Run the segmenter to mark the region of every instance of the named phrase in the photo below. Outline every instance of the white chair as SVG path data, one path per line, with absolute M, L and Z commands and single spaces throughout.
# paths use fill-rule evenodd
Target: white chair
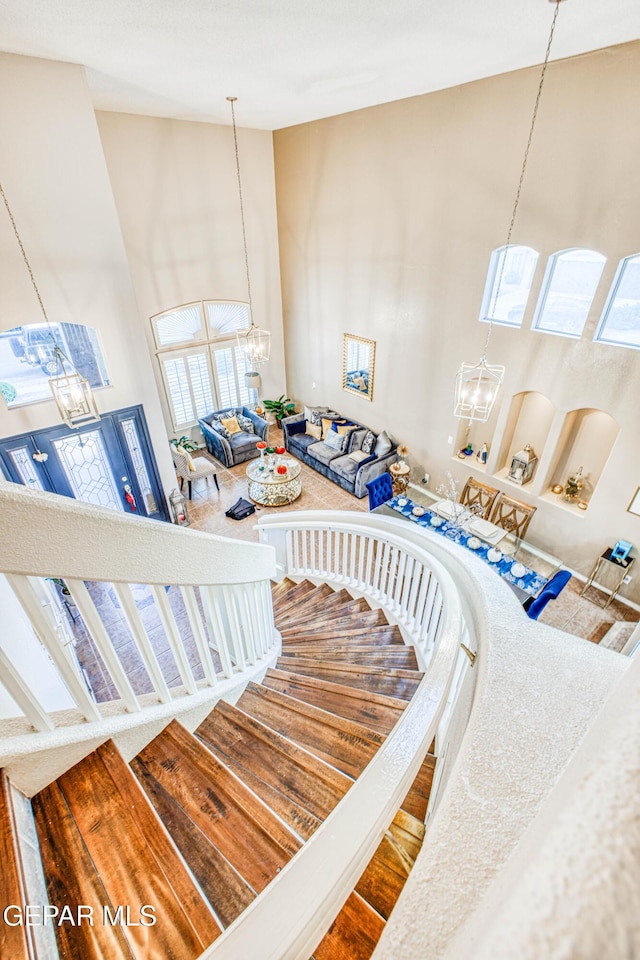
M 192 481 L 205 477 L 207 481 L 209 477 L 213 476 L 216 486 L 219 492 L 219 486 L 217 478 L 217 473 L 215 465 L 205 457 L 199 457 L 191 460 L 195 469 L 190 468 L 187 456 L 172 446 L 171 451 L 177 474 L 180 480 L 180 488 L 182 489 L 185 479 L 188 485 L 188 499 L 192 500 Z

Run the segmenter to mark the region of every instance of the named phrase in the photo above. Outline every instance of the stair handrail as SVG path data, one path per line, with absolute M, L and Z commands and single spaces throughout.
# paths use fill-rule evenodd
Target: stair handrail
M 269 546 L 226 538 L 88 504 L 55 494 L 27 489 L 21 485 L 0 480 L 0 572 L 41 577 L 54 577 L 127 583 L 172 584 L 239 584 L 271 579 L 275 573 L 274 552 Z M 109 532 L 105 539 L 105 523 Z
M 465 627 L 460 600 L 452 576 L 427 547 L 412 543 L 407 551 L 429 565 L 442 593 L 439 629 L 426 671 L 414 696 L 388 737 L 337 807 L 271 883 L 201 956 L 200 960 L 235 960 L 242 956 L 273 960 L 296 960 L 310 956 L 356 884 L 387 829 L 419 769 L 435 735 L 445 707 Z M 344 515 L 308 512 L 259 520 L 261 535 L 266 527 L 283 531 L 311 526 L 317 529 L 340 523 L 344 529 L 371 534 L 372 525 Z M 385 537 L 402 546 L 402 534 L 387 528 Z
M 174 716 L 188 709 L 187 702 L 207 702 L 241 688 L 273 662 L 280 645 L 273 619 L 271 580 L 276 571 L 274 548 L 267 545 L 229 539 L 82 503 L 72 499 L 0 480 L 0 572 L 25 616 L 24 643 L 43 644 L 49 658 L 43 662 L 59 692 L 57 705 L 44 708 L 23 656 L 21 671 L 11 662 L 20 641 L 8 638 L 0 650 L 0 683 L 16 704 L 25 722 L 0 743 L 0 760 L 33 750 L 35 738 L 43 750 L 60 746 L 59 725 L 64 727 L 67 741 L 90 743 L 92 737 L 113 736 L 122 724 L 116 712 L 145 718 Z M 137 695 L 85 582 L 90 581 L 108 583 L 124 615 L 132 641 L 151 681 L 152 694 Z M 84 627 L 108 672 L 112 688 L 107 710 L 97 703 L 72 648 L 73 637 L 45 580 L 57 580 L 84 623 Z M 182 685 L 170 688 L 133 596 L 138 585 L 145 585 L 159 615 Z M 173 586 L 178 587 L 204 676 L 198 680 L 165 589 Z M 73 720 L 63 713 L 71 708 L 78 711 Z

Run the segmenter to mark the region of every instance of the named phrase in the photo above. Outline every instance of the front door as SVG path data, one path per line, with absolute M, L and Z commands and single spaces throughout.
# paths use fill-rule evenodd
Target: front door
M 0 458 L 8 478 L 36 489 L 47 490 L 105 508 L 168 520 L 166 506 L 148 436 L 142 407 L 133 407 L 102 416 L 101 420 L 73 430 L 63 425 L 0 441 Z

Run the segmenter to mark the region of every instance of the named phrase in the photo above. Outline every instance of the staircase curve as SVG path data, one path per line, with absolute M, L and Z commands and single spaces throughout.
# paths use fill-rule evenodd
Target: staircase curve
M 432 748 L 456 670 L 464 622 L 451 576 L 424 548 L 404 543 L 400 535 L 344 522 L 339 549 L 314 546 L 323 570 L 295 571 L 272 588 L 278 550 L 269 545 L 244 544 L 127 517 L 6 485 L 0 491 L 0 509 L 12 519 L 0 535 L 3 574 L 74 702 L 66 711 L 48 711 L 5 651 L 0 654 L 1 680 L 22 712 L 2 732 L 2 820 L 16 828 L 17 787 L 30 796 L 50 904 L 81 903 L 110 921 L 84 930 L 81 925 L 56 927 L 61 957 L 316 957 L 370 957 L 420 848 L 435 763 Z M 43 577 L 62 581 L 111 678 L 113 699 L 99 703 L 91 696 L 42 586 Z M 109 583 L 153 692 L 136 692 L 90 587 Z M 21 875 L 20 832 L 5 844 L 16 855 L 0 895 L 11 903 L 23 902 L 28 879 Z M 182 682 L 169 687 L 146 613 L 149 597 Z M 157 924 L 109 922 L 125 908 L 154 907 Z M 142 583 L 149 588 L 142 611 L 134 592 Z M 25 927 L 5 927 L 0 936 L 19 938 Z M 347 586 L 344 559 L 359 578 Z M 16 958 L 33 956 L 27 938 Z M 301 559 L 310 537 L 297 538 Z

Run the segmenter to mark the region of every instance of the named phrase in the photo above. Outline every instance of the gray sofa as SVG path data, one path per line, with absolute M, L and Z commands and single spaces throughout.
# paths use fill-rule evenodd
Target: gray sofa
M 266 440 L 269 427 L 269 423 L 247 407 L 236 407 L 210 413 L 198 420 L 199 425 L 202 431 L 208 452 L 221 462 L 228 467 L 244 462 L 259 455 L 256 445 L 259 440 Z M 222 415 L 226 418 L 228 414 L 237 416 L 238 414 L 248 419 L 253 425 L 254 433 L 242 431 L 231 435 L 227 438 L 211 424 Z
M 382 455 L 377 455 L 373 452 L 359 464 L 349 455 L 360 449 L 367 433 L 373 433 L 365 425 L 354 423 L 355 428 L 347 434 L 343 451 L 332 449 L 326 442 L 306 433 L 307 420 L 303 412 L 282 420 L 285 447 L 290 454 L 357 497 L 362 498 L 367 495 L 366 484 L 388 470 L 389 466 L 398 460 L 397 444 L 389 438 L 391 449 Z M 327 412 L 322 415 L 335 420 L 342 419 L 338 415 Z

